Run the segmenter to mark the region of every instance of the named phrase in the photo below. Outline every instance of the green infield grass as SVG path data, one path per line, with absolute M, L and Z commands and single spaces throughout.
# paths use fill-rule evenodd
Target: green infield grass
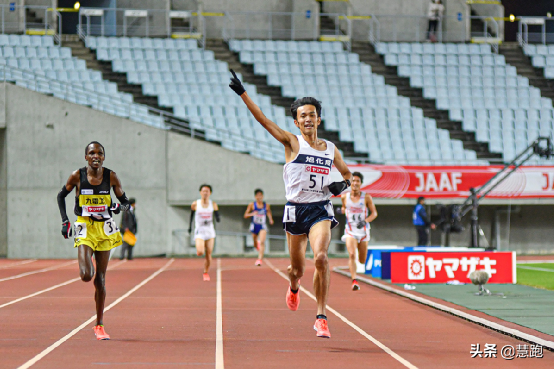
M 519 284 L 526 285 L 538 288 L 554 290 L 554 263 L 538 263 L 536 264 L 521 264 L 517 265 L 517 283 Z

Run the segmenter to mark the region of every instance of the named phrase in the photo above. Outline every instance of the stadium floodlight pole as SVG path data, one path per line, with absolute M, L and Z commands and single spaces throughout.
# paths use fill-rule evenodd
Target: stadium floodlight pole
M 471 189 L 471 194 L 460 207 L 458 220 L 460 220 L 470 211 L 472 212 L 471 219 L 471 247 L 479 247 L 479 239 L 478 234 L 479 230 L 478 219 L 478 210 L 479 202 L 484 198 L 527 161 L 534 155 L 546 158 L 554 157 L 554 149 L 550 137 L 540 136 L 534 141 L 510 162 L 506 165 L 488 181 L 477 189 Z M 545 142 L 547 147 L 540 146 Z

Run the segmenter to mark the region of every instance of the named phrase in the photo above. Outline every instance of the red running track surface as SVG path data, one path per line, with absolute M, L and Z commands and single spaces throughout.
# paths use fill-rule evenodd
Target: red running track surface
M 267 265 L 255 268 L 253 259 L 221 259 L 221 284 L 223 331 L 223 355 L 225 368 L 415 368 L 554 368 L 554 353 L 544 350 L 544 358 L 517 358 L 510 361 L 500 358 L 470 358 L 470 344 L 494 343 L 498 346 L 525 344 L 520 341 L 363 283 L 361 291 L 351 292 L 349 278 L 332 273 L 329 305 L 354 325 L 394 352 L 405 364 L 396 359 L 334 315 L 327 312 L 332 339 L 318 339 L 312 327 L 315 319 L 316 303 L 302 291 L 299 311 L 292 312 L 287 309 L 284 299 L 288 282 Z M 91 322 L 35 363 L 31 368 L 216 368 L 216 325 L 217 277 L 215 260 L 210 273 L 212 282 L 202 282 L 202 259 L 176 259 L 167 268 L 105 313 L 105 328 L 112 338 L 109 342 L 94 339 Z M 0 368 L 16 368 L 26 363 L 95 315 L 93 284 L 77 281 L 1 308 Z M 129 262 L 111 261 L 107 279 L 107 306 L 168 264 L 169 259 L 136 259 Z M 55 269 L 0 282 L 0 305 L 79 277 L 76 263 Z M 3 268 L 18 261 L 0 260 L 1 279 L 67 263 L 67 260 L 44 260 Z M 301 285 L 313 293 L 311 282 L 314 266 L 310 261 Z M 269 259 L 270 264 L 285 272 L 288 261 L 284 259 Z M 332 260 L 332 265 L 344 264 L 346 260 Z

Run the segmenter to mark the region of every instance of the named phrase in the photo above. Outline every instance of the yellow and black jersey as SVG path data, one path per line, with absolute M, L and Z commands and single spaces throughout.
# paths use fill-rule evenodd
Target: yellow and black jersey
M 80 180 L 79 193 L 76 194 L 75 209 L 75 215 L 83 217 L 90 217 L 97 221 L 104 221 L 111 218 L 111 213 L 110 208 L 112 203 L 110 193 L 110 176 L 111 170 L 107 168 L 103 168 L 103 178 L 101 184 L 96 186 L 90 184 L 87 178 L 87 169 L 85 167 L 79 169 L 80 175 Z

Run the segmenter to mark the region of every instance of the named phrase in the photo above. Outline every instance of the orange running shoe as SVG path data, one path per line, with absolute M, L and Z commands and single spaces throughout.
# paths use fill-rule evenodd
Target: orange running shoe
M 360 290 L 360 286 L 356 280 L 353 280 L 352 283 L 352 289 L 353 291 L 357 291 Z
M 293 311 L 295 311 L 298 309 L 300 297 L 299 292 L 298 290 L 297 293 L 292 293 L 290 285 L 286 295 L 286 303 L 289 309 Z
M 110 340 L 110 336 L 105 332 L 104 327 L 103 325 L 98 325 L 94 327 L 93 326 L 93 330 L 98 341 L 99 340 Z
M 257 259 L 255 263 L 255 266 L 260 266 L 262 265 L 262 261 L 261 259 Z
M 208 273 L 204 273 L 203 276 L 203 281 L 210 281 L 210 277 Z
M 316 319 L 313 329 L 316 330 L 317 337 L 326 338 L 330 338 L 331 336 L 327 323 L 327 319 Z

